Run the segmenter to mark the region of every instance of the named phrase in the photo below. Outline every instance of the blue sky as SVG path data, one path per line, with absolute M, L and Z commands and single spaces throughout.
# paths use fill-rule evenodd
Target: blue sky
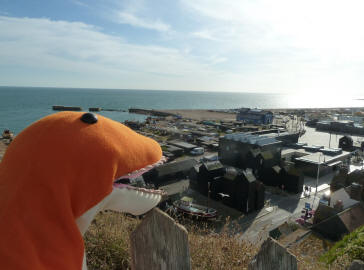
M 330 94 L 341 92 L 362 95 L 364 84 L 364 18 L 362 14 L 364 3 L 360 0 L 337 1 L 256 0 L 188 0 L 166 1 L 74 0 L 22 0 L 0 0 L 0 85 L 146 89 L 260 92 Z

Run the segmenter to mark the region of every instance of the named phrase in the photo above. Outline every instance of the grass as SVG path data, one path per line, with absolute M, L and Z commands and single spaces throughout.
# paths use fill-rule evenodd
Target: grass
M 179 219 L 178 221 L 185 226 L 188 232 L 192 269 L 200 270 L 205 269 L 211 270 L 226 269 L 236 270 L 239 269 L 247 269 L 248 265 L 260 248 L 260 245 L 252 244 L 245 242 L 239 240 L 238 225 L 226 220 L 224 228 L 217 234 L 212 223 L 194 222 L 188 219 Z M 87 262 L 90 270 L 125 270 L 131 267 L 129 235 L 141 221 L 119 213 L 109 212 L 106 213 L 100 213 L 93 222 L 85 236 L 85 243 L 87 258 Z M 345 237 L 335 245 L 312 234 L 304 240 L 288 249 L 297 257 L 299 269 L 312 269 L 317 270 L 324 269 L 328 269 L 329 265 L 331 270 L 335 270 L 344 269 L 354 259 L 363 259 L 364 239 L 364 226 Z
M 85 243 L 87 262 L 90 270 L 119 270 L 130 269 L 130 259 L 129 250 L 130 246 L 129 239 L 129 235 L 135 228 L 138 224 L 139 220 L 131 218 L 121 214 L 108 212 L 98 214 L 89 229 L 85 235 Z
M 291 253 L 295 255 L 298 261 L 299 270 L 300 269 L 310 270 L 308 269 L 319 270 L 328 269 L 327 265 L 319 260 L 322 255 L 329 250 L 331 244 L 326 240 L 319 237 L 311 233 L 307 238 L 288 249 Z M 338 270 L 342 268 L 335 268 L 335 267 L 330 270 Z
M 184 224 L 189 232 L 189 241 L 192 265 L 192 269 L 207 269 L 211 270 L 226 269 L 236 270 L 239 269 L 247 269 L 249 263 L 253 258 L 258 251 L 260 246 L 238 240 L 240 235 L 233 231 L 238 229 L 236 224 L 232 223 L 227 219 L 224 228 L 218 233 L 216 233 L 213 227 L 208 223 L 204 223 L 188 225 Z
M 189 232 L 189 239 L 192 269 L 207 269 L 211 270 L 226 269 L 247 269 L 248 264 L 258 250 L 258 247 L 238 240 L 231 232 L 231 224 L 227 223 L 224 229 L 219 234 L 215 233 L 212 227 L 207 223 L 194 223 L 187 220 L 182 221 Z M 94 221 L 85 236 L 85 243 L 88 266 L 90 270 L 119 270 L 130 269 L 130 255 L 129 251 L 130 247 L 129 238 L 130 234 L 141 221 L 119 213 L 108 212 L 99 214 Z
M 343 237 L 343 239 L 335 243 L 335 245 L 325 254 L 319 259 L 324 262 L 328 265 L 340 265 L 344 267 L 349 265 L 353 260 L 358 259 L 364 261 L 364 225 L 363 225 L 351 233 Z

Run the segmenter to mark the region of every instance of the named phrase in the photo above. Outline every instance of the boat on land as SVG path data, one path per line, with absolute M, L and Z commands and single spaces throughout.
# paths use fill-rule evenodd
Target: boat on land
M 176 211 L 176 212 L 189 216 L 193 218 L 208 219 L 216 218 L 217 216 L 217 212 L 214 208 L 208 207 L 193 203 L 193 202 L 192 198 L 188 197 L 184 197 L 174 202 L 173 205 Z
M 57 105 L 53 105 L 52 108 L 53 110 L 62 111 L 82 111 L 82 107 L 74 106 L 69 106 Z

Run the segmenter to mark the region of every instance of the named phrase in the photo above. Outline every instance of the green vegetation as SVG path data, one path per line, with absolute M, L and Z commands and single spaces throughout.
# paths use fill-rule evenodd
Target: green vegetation
M 327 264 L 339 264 L 344 266 L 349 265 L 352 260 L 358 259 L 364 261 L 364 225 L 363 225 L 351 233 L 345 236 L 342 240 L 337 242 L 330 250 L 321 257 L 321 260 Z

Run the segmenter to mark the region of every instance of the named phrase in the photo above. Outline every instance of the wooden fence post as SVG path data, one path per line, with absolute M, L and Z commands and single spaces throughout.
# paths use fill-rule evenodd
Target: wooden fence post
M 190 270 L 191 268 L 190 256 L 188 238 L 188 234 L 186 230 L 182 225 L 178 224 L 170 217 L 165 213 L 155 207 L 154 209 L 150 211 L 139 225 L 131 234 L 131 253 L 132 269 L 135 270 Z
M 297 270 L 297 261 L 296 257 L 292 254 L 285 248 L 276 241 L 270 237 L 262 244 L 262 245 L 258 253 L 248 266 L 248 270 L 269 270 L 273 269 L 286 270 Z

